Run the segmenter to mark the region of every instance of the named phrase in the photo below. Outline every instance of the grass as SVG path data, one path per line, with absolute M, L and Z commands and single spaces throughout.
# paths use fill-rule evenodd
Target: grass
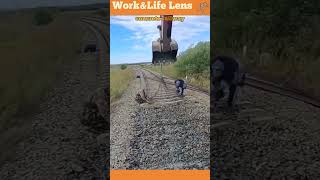
M 114 102 L 119 99 L 128 87 L 131 81 L 131 80 L 135 79 L 133 70 L 129 67 L 123 70 L 121 68 L 117 67 L 112 67 L 110 73 L 110 101 L 113 102 Z
M 18 12 L 0 15 L 0 53 L 1 55 L 0 68 L 0 144 L 1 149 L 0 161 L 5 160 L 7 155 L 3 147 L 8 151 L 12 151 L 12 149 L 16 143 L 25 136 L 31 123 L 30 118 L 37 111 L 39 106 L 46 94 L 55 84 L 59 77 L 63 65 L 67 63 L 71 63 L 78 59 L 80 50 L 82 33 L 79 22 L 79 18 L 83 14 L 72 13 L 54 14 L 54 20 L 50 24 L 43 26 L 35 26 L 33 20 L 35 12 L 31 11 L 25 12 Z

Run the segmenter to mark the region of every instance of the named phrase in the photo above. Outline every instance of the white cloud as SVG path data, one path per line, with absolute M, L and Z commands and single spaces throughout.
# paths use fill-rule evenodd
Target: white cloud
M 136 43 L 133 47 L 133 49 L 138 50 L 145 50 L 146 48 L 147 47 L 137 44 Z
M 180 52 L 188 48 L 191 44 L 195 44 L 199 41 L 199 37 L 200 37 L 202 33 L 208 33 L 210 30 L 210 16 L 186 16 L 184 22 L 175 21 L 173 22 L 172 33 L 172 38 L 178 42 Z M 160 24 L 160 21 L 136 21 L 135 18 L 137 16 L 112 16 L 110 21 L 111 25 L 119 25 L 133 32 L 133 35 L 130 37 L 124 37 L 124 39 L 128 39 L 132 40 L 136 42 L 133 48 L 137 50 L 140 49 L 145 49 L 145 45 L 149 43 L 151 47 L 151 42 L 159 38 L 159 32 L 156 26 Z M 209 41 L 210 36 L 208 39 L 201 39 Z

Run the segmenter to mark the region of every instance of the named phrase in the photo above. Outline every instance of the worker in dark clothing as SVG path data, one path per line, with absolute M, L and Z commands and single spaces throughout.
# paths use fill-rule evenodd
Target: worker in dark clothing
M 240 71 L 239 62 L 233 58 L 232 57 L 222 56 L 217 56 L 213 61 L 211 65 L 212 87 L 213 94 L 213 98 L 216 102 L 222 99 L 227 99 L 228 106 L 232 106 L 234 103 L 235 98 L 238 86 L 242 86 L 244 82 L 245 76 L 244 74 L 240 76 Z
M 183 80 L 179 79 L 175 81 L 177 95 L 178 94 L 180 95 L 183 96 L 184 90 L 186 88 L 186 84 Z

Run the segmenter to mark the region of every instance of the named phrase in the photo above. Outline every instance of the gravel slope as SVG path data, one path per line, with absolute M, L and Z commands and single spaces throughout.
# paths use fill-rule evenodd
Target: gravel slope
M 211 125 L 212 137 L 211 150 L 211 155 L 214 162 L 211 170 L 213 178 L 218 179 L 316 179 L 320 179 L 320 123 L 319 119 L 320 115 L 320 110 L 300 102 L 281 96 L 260 91 L 245 86 L 242 98 L 243 104 L 239 113 L 227 113 L 219 112 L 212 114 Z
M 132 135 L 134 123 L 133 116 L 134 118 L 137 104 L 134 98 L 137 92 L 139 87 L 138 80 L 135 79 L 130 85 L 119 101 L 111 105 L 110 126 L 110 169 L 124 169 L 127 165 L 125 160 L 129 153 L 129 148 L 131 138 L 132 140 Z

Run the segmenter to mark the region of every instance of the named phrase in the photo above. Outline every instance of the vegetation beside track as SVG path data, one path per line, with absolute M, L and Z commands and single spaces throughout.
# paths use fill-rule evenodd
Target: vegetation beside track
M 257 1 L 247 0 L 227 0 L 225 1 L 215 1 L 214 6 L 214 17 L 211 19 L 214 27 L 213 32 L 214 41 L 213 52 L 217 55 L 229 55 L 238 57 L 251 73 L 265 79 L 282 83 L 286 86 L 296 88 L 304 91 L 320 98 L 320 27 L 319 23 L 320 17 L 320 5 L 319 1 L 309 0 L 296 0 L 298 1 L 284 0 L 280 1 L 276 0 Z
M 121 67 L 111 67 L 110 72 L 110 101 L 113 102 L 114 102 L 119 99 L 128 87 L 131 81 L 135 78 L 134 75 L 133 69 L 129 67 L 124 69 L 122 67 L 124 66 L 119 66 Z
M 202 88 L 206 90 L 210 90 L 210 42 L 200 42 L 193 47 L 189 48 L 185 51 L 180 54 L 177 59 L 178 59 L 176 63 L 162 66 L 162 73 L 161 70 L 161 66 L 143 66 L 156 72 L 161 73 L 169 77 L 176 79 L 182 79 L 187 80 L 187 83 Z

